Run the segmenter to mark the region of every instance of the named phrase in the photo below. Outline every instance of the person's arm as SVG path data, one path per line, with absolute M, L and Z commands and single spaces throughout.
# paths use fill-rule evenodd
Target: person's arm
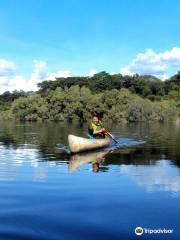
M 97 135 L 105 132 L 105 128 L 101 128 L 100 130 L 96 131 L 93 132 L 94 135 Z
M 105 132 L 105 129 L 103 128 L 99 129 L 101 130 L 95 131 L 94 131 L 92 126 L 90 123 L 88 126 L 88 133 L 91 135 L 97 135 Z

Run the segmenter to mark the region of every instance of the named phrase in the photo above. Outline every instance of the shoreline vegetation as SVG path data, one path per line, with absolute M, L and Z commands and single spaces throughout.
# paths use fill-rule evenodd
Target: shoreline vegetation
M 12 93 L 6 92 L 0 95 L 0 120 L 36 121 L 79 121 L 84 122 L 88 121 L 93 113 L 97 112 L 104 121 L 113 122 L 128 122 L 151 121 L 169 121 L 180 117 L 180 72 L 169 79 L 163 81 L 151 75 L 145 75 L 123 76 L 120 74 L 115 74 L 111 75 L 106 72 L 100 72 L 91 77 L 78 77 L 58 78 L 53 81 L 44 81 L 38 84 L 39 90 L 35 92 L 13 91 Z

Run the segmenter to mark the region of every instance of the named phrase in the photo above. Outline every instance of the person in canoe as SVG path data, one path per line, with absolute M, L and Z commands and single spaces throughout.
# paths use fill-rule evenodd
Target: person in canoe
M 91 139 L 100 139 L 105 138 L 106 134 L 105 135 L 106 131 L 105 128 L 102 127 L 102 123 L 97 115 L 93 115 L 92 117 L 92 121 L 91 122 L 88 126 L 88 138 Z

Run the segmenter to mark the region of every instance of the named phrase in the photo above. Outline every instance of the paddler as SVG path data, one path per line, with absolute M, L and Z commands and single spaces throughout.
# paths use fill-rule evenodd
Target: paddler
M 93 115 L 92 117 L 92 121 L 91 122 L 88 126 L 88 135 L 89 139 L 95 139 L 93 138 L 98 139 L 105 138 L 105 133 L 106 131 L 104 127 L 102 127 L 102 123 L 97 115 Z

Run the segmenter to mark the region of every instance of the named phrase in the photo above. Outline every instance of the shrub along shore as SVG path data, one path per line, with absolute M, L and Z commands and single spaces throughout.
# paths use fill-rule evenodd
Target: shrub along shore
M 45 81 L 39 84 L 39 91 L 35 92 L 24 92 L 22 91 L 6 92 L 0 95 L 0 119 L 13 119 L 23 121 L 66 121 L 86 121 L 90 119 L 92 113 L 98 113 L 105 121 L 116 122 L 150 121 L 168 121 L 180 117 L 180 72 L 164 82 L 152 76 L 141 76 L 137 75 L 131 76 L 123 76 L 120 74 L 111 75 L 105 72 L 101 72 L 91 77 L 79 77 L 59 78 L 54 81 Z

